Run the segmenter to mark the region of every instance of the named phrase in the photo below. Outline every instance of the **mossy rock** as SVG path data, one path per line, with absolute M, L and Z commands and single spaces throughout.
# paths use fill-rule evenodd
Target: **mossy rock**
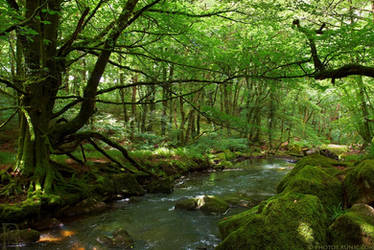
M 12 223 L 21 222 L 31 217 L 39 217 L 41 206 L 40 200 L 35 200 L 30 198 L 24 201 L 18 203 L 10 204 L 0 204 L 0 222 L 3 223 Z
M 200 208 L 204 213 L 211 214 L 221 214 L 225 212 L 229 208 L 229 204 L 222 199 L 218 197 L 212 196 L 204 196 L 202 202 L 201 206 L 200 204 Z
M 189 210 L 196 210 L 198 206 L 197 201 L 195 198 L 188 198 L 184 199 L 181 199 L 176 202 L 175 207 L 176 209 Z
M 252 197 L 247 195 L 243 193 L 228 193 L 230 194 L 220 195 L 219 198 L 220 198 L 226 202 L 232 207 L 246 207 L 251 208 L 257 205 L 262 201 L 254 199 Z
M 95 191 L 99 194 L 121 194 L 126 196 L 137 195 L 144 195 L 145 191 L 141 185 L 137 181 L 136 175 L 130 174 L 111 174 L 113 175 L 100 176 L 97 180 L 98 184 Z
M 21 243 L 26 244 L 33 243 L 38 241 L 40 237 L 40 232 L 30 229 L 24 229 L 22 230 L 14 230 L 3 233 L 0 234 L 0 242 L 5 242 L 6 245 L 19 244 Z
M 315 195 L 315 196 L 319 197 L 327 212 L 332 213 L 332 209 L 338 206 L 343 203 L 343 193 L 342 184 L 337 177 L 330 174 L 334 172 L 330 169 L 333 167 L 327 167 L 323 168 L 319 166 L 312 166 L 304 165 L 292 170 L 282 181 L 277 188 L 278 193 L 285 192 L 292 192 Z M 294 171 L 297 173 L 292 173 Z
M 296 168 L 308 165 L 313 166 L 319 166 L 325 168 L 333 167 L 334 166 L 345 165 L 345 163 L 340 162 L 336 160 L 326 157 L 317 153 L 318 154 L 314 154 L 304 157 L 297 162 L 295 168 Z
M 374 203 L 374 160 L 364 160 L 359 164 L 348 172 L 344 181 L 344 187 L 346 194 L 346 200 L 348 207 L 356 203 L 366 203 L 364 204 Z
M 239 250 L 256 249 L 307 249 L 316 246 L 326 244 L 326 233 L 328 224 L 328 220 L 322 204 L 319 198 L 313 195 L 308 195 L 296 193 L 283 193 L 273 197 L 248 211 L 222 220 L 219 224 L 220 231 L 224 239 L 217 248 L 218 250 L 227 249 Z
M 163 178 L 161 179 L 153 180 L 144 188 L 150 193 L 164 193 L 169 194 L 173 192 L 174 186 L 174 182 L 172 178 Z
M 219 214 L 223 213 L 229 208 L 229 204 L 222 199 L 214 196 L 201 196 L 193 198 L 183 199 L 177 201 L 175 205 L 175 209 L 196 210 L 200 209 L 203 212 L 209 214 Z
M 361 246 L 366 249 L 374 249 L 374 209 L 366 204 L 356 204 L 344 214 L 337 218 L 334 222 L 329 228 L 329 235 L 331 244 L 336 245 L 344 245 Z
M 62 209 L 58 212 L 58 216 L 69 217 L 78 216 L 82 215 L 91 214 L 95 214 L 100 213 L 104 211 L 108 208 L 106 204 L 93 198 L 89 198 L 82 201 L 71 207 L 69 206 Z

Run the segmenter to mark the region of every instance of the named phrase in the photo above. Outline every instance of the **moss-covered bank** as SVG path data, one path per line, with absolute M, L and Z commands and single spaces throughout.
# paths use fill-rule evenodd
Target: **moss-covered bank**
M 344 197 L 342 181 L 338 178 L 342 171 L 339 169 L 345 164 L 329 158 L 317 154 L 303 158 L 297 163 L 295 167 L 281 182 L 277 188 L 278 194 L 257 206 L 243 213 L 221 220 L 219 227 L 223 241 L 216 249 L 305 249 L 317 246 L 328 244 L 329 240 L 328 235 L 328 227 L 333 220 L 334 214 L 337 208 L 341 206 Z
M 106 209 L 106 202 L 116 199 L 121 199 L 126 197 L 143 195 L 147 192 L 155 193 L 159 192 L 166 193 L 172 192 L 174 184 L 174 179 L 193 171 L 198 171 L 205 170 L 211 167 L 208 158 L 201 155 L 193 155 L 189 156 L 188 153 L 178 154 L 173 155 L 167 154 L 163 155 L 157 154 L 141 154 L 134 156 L 146 171 L 142 172 L 134 170 L 134 173 L 130 173 L 109 162 L 96 159 L 84 166 L 72 164 L 62 165 L 61 162 L 56 162 L 56 167 L 61 175 L 54 187 L 53 191 L 49 193 L 27 193 L 21 194 L 18 198 L 6 203 L 0 204 L 0 223 L 16 223 L 18 228 L 22 229 L 39 224 L 37 222 L 46 218 L 65 218 L 71 216 L 79 216 L 84 214 L 95 213 L 102 211 Z M 65 161 L 70 163 L 69 159 L 62 159 Z M 11 184 L 17 185 L 19 183 L 15 182 Z

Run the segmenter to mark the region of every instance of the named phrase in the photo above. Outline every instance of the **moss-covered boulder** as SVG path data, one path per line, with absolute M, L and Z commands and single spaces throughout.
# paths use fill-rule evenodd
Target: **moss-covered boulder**
M 348 207 L 349 207 L 356 203 L 363 203 L 367 204 L 374 203 L 374 160 L 364 160 L 359 164 L 348 172 L 344 181 L 344 187 L 346 194 L 346 200 Z
M 111 174 L 113 175 L 100 176 L 96 179 L 98 184 L 95 191 L 99 194 L 103 195 L 108 194 L 112 195 L 115 194 L 121 194 L 125 196 L 138 195 L 144 195 L 145 191 L 142 186 L 138 182 L 136 176 L 132 174 Z
M 73 206 L 68 206 L 60 210 L 57 214 L 60 217 L 70 217 L 83 215 L 90 214 L 95 214 L 100 213 L 104 211 L 108 208 L 106 204 L 106 203 L 97 200 L 93 198 L 89 198 L 80 202 Z
M 199 197 L 184 199 L 178 200 L 175 205 L 175 209 L 196 210 L 200 209 L 203 212 L 209 214 L 219 214 L 223 213 L 229 208 L 229 204 L 222 199 L 218 197 L 212 196 L 199 196 Z
M 153 180 L 148 184 L 145 187 L 146 190 L 150 193 L 164 193 L 169 194 L 173 192 L 174 186 L 174 182 L 172 178 L 160 178 L 162 179 Z
M 336 245 L 344 245 L 361 246 L 366 249 L 374 249 L 374 209 L 366 204 L 356 204 L 350 209 L 342 215 L 337 218 L 334 222 L 329 228 L 329 232 L 331 244 Z
M 308 165 L 315 166 L 319 166 L 323 168 L 327 168 L 335 166 L 345 165 L 345 163 L 340 162 L 334 159 L 329 158 L 320 154 L 316 153 L 303 158 L 298 161 L 297 162 L 295 168 L 304 166 Z
M 196 210 L 198 208 L 198 204 L 196 199 L 194 198 L 184 198 L 186 199 L 181 199 L 176 202 L 175 207 L 176 209 L 189 210 Z
M 232 250 L 249 249 L 307 249 L 314 246 L 326 244 L 326 231 L 328 224 L 328 220 L 322 204 L 319 198 L 315 196 L 296 193 L 284 193 L 275 196 L 248 211 L 222 220 L 219 224 L 220 231 L 224 239 L 217 249 L 234 249 Z
M 5 242 L 5 245 L 19 244 L 21 243 L 26 244 L 33 243 L 38 241 L 40 237 L 40 232 L 30 229 L 26 229 L 22 230 L 14 230 L 3 233 L 0 234 L 0 241 L 1 243 Z
M 34 216 L 35 217 L 39 217 L 41 202 L 40 204 L 40 200 L 35 200 L 30 198 L 24 201 L 18 203 L 10 204 L 0 204 L 0 221 L 1 223 L 20 222 L 26 219 Z
M 205 213 L 210 214 L 221 214 L 225 212 L 229 207 L 229 204 L 220 198 L 219 197 L 211 196 L 204 196 L 204 197 L 199 205 L 200 205 L 200 209 Z
M 332 167 L 326 167 L 303 165 L 304 166 L 299 166 L 291 171 L 282 181 L 277 188 L 278 193 L 285 192 L 293 192 L 307 194 L 311 194 L 319 197 L 327 212 L 338 206 L 343 203 L 343 190 L 341 181 L 337 177 L 336 178 L 334 172 L 339 171 Z
M 226 202 L 231 206 L 229 207 L 244 207 L 251 208 L 257 205 L 261 202 L 261 200 L 255 199 L 251 196 L 249 196 L 244 193 L 237 192 L 235 193 L 230 193 L 218 196 L 218 197 Z

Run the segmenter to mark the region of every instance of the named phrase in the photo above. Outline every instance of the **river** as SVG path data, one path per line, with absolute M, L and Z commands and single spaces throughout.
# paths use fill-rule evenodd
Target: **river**
M 284 160 L 272 159 L 270 160 L 250 160 L 235 164 L 236 169 L 231 169 L 226 171 L 203 173 L 194 173 L 177 180 L 174 192 L 168 195 L 164 194 L 148 194 L 142 197 L 138 197 L 117 201 L 112 204 L 112 208 L 98 215 L 83 217 L 70 222 L 66 222 L 58 229 L 42 233 L 42 238 L 51 240 L 54 242 L 44 242 L 31 246 L 25 247 L 21 249 L 77 249 L 81 250 L 96 249 L 94 250 L 105 249 L 97 240 L 101 235 L 108 235 L 114 230 L 122 228 L 126 230 L 135 241 L 134 249 L 174 250 L 179 249 L 212 249 L 220 242 L 217 224 L 222 217 L 242 211 L 245 208 L 231 208 L 226 215 L 206 215 L 199 211 L 193 211 L 175 210 L 174 205 L 177 200 L 183 198 L 195 197 L 201 195 L 224 195 L 236 193 L 247 194 L 255 200 L 263 200 L 275 194 L 276 185 L 289 170 L 292 165 Z

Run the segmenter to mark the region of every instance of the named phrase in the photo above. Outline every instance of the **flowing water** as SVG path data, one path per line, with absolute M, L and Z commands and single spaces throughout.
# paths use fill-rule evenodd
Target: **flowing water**
M 116 229 L 124 228 L 129 233 L 135 241 L 134 249 L 174 250 L 179 249 L 213 249 L 220 241 L 217 223 L 224 215 L 206 215 L 199 211 L 174 210 L 174 205 L 177 200 L 183 198 L 195 197 L 201 195 L 223 195 L 237 193 L 244 193 L 259 201 L 274 195 L 276 186 L 292 165 L 286 161 L 277 159 L 267 160 L 245 161 L 237 164 L 235 169 L 220 172 L 202 173 L 195 173 L 178 180 L 174 192 L 168 195 L 164 194 L 150 194 L 132 199 L 125 199 L 114 203 L 113 208 L 99 215 L 86 217 L 70 222 L 65 223 L 60 229 L 43 233 L 44 240 L 49 238 L 56 242 L 45 242 L 21 249 L 106 249 L 97 240 L 98 236 L 108 235 Z M 228 214 L 239 213 L 242 209 L 231 209 Z

